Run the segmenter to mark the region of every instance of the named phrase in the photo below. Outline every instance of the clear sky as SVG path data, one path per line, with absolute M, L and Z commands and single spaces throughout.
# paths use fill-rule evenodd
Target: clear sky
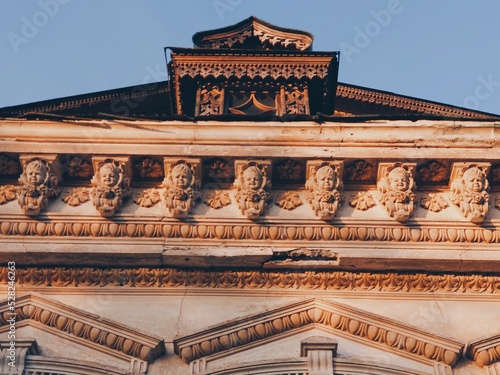
M 166 79 L 164 46 L 192 47 L 191 37 L 196 32 L 231 25 L 253 15 L 276 25 L 308 31 L 314 35 L 314 51 L 341 51 L 339 81 L 500 114 L 500 0 L 190 0 L 0 0 L 0 107 L 157 81 Z

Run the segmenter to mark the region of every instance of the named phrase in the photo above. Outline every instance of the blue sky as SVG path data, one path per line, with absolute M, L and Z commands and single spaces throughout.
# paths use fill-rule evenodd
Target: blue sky
M 339 81 L 500 114 L 500 1 L 493 0 L 229 0 L 0 0 L 0 107 L 157 81 L 166 79 L 164 46 L 192 47 L 191 37 L 195 32 L 227 26 L 253 15 L 276 25 L 308 31 L 315 35 L 314 49 L 318 51 L 341 51 Z

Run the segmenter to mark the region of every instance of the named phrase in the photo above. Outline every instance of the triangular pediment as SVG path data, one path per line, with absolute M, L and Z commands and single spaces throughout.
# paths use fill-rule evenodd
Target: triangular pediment
M 253 16 L 231 26 L 213 30 L 199 32 L 193 35 L 193 43 L 196 48 L 221 49 L 253 49 L 304 51 L 312 49 L 313 36 L 307 32 L 279 27 L 261 20 Z
M 475 340 L 469 343 L 467 350 L 467 356 L 471 359 L 478 365 L 481 367 L 485 367 L 489 366 L 494 367 L 500 372 L 500 332 L 499 334 L 483 337 Z
M 16 326 L 16 336 L 21 337 L 34 337 L 43 354 L 49 353 L 49 357 L 82 357 L 91 362 L 94 357 L 98 364 L 103 356 L 109 358 L 108 363 L 112 363 L 116 367 L 123 367 L 139 373 L 145 371 L 148 364 L 165 353 L 165 347 L 163 339 L 140 331 L 109 319 L 64 304 L 32 293 L 16 298 L 14 312 L 6 301 L 0 302 L 0 338 L 6 338 L 10 328 L 9 318 L 15 312 Z M 33 363 L 39 363 L 45 359 L 32 358 Z
M 174 340 L 175 351 L 184 361 L 189 362 L 202 358 L 216 358 L 261 346 L 285 337 L 289 337 L 310 330 L 319 330 L 341 338 L 430 366 L 452 366 L 459 360 L 464 347 L 462 343 L 427 332 L 399 322 L 342 304 L 318 299 L 313 299 L 292 304 L 273 310 L 239 319 L 187 336 Z

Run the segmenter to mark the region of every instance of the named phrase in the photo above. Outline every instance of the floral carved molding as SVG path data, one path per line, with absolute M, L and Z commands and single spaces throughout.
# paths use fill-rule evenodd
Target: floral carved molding
M 104 348 L 114 355 L 127 360 L 136 359 L 147 362 L 151 362 L 165 353 L 163 339 L 139 332 L 128 327 L 84 311 L 76 309 L 58 302 L 52 301 L 34 294 L 29 294 L 16 298 L 16 320 L 18 328 L 32 323 L 41 324 L 54 334 L 69 335 L 84 345 L 91 346 L 97 345 Z M 3 300 L 0 304 L 0 332 L 8 332 L 10 312 L 8 302 Z
M 240 221 L 235 223 L 204 221 L 193 222 L 189 221 L 181 222 L 170 220 L 150 220 L 146 222 L 139 222 L 133 218 L 122 219 L 111 222 L 95 220 L 70 219 L 61 217 L 48 220 L 32 220 L 21 218 L 6 218 L 0 222 L 0 233 L 4 236 L 26 236 L 39 237 L 54 236 L 58 237 L 117 238 L 160 238 L 184 240 L 189 239 L 197 241 L 243 240 L 264 241 L 275 240 L 298 241 L 378 241 L 400 243 L 471 243 L 494 244 L 500 243 L 500 229 L 462 226 L 433 224 L 403 227 L 383 222 L 368 225 L 348 223 L 341 227 L 330 223 L 297 224 L 271 221 L 266 226 Z
M 16 273 L 16 284 L 28 286 L 71 287 L 95 287 L 112 286 L 150 288 L 172 288 L 185 287 L 235 289 L 267 289 L 272 288 L 296 290 L 367 291 L 410 293 L 446 293 L 499 295 L 500 291 L 500 276 L 443 274 L 439 275 L 420 273 L 413 274 L 325 271 L 284 272 L 272 271 L 225 271 L 187 270 L 172 268 L 94 268 L 86 267 L 78 268 L 55 267 L 51 268 L 17 268 Z M 0 267 L 0 284 L 7 285 L 9 280 L 7 267 Z
M 223 77 L 228 79 L 235 76 L 240 79 L 245 76 L 251 79 L 258 77 L 262 79 L 269 77 L 275 80 L 282 77 L 286 79 L 294 77 L 298 79 L 309 78 L 307 79 L 318 78 L 324 79 L 328 74 L 329 62 L 308 64 L 298 63 L 276 63 L 275 61 L 271 63 L 264 62 L 259 64 L 237 63 L 187 63 L 180 62 L 176 63 L 176 73 L 181 77 L 188 76 L 192 78 L 199 76 L 205 78 L 210 76 L 216 78 Z
M 481 367 L 485 367 L 489 370 L 488 374 L 496 375 L 500 369 L 500 334 L 499 334 L 479 339 L 469 343 L 466 355 L 471 359 L 478 365 Z
M 428 364 L 436 363 L 452 366 L 458 361 L 462 354 L 464 344 L 434 335 L 410 326 L 341 304 L 312 299 L 241 319 L 241 320 L 215 327 L 207 331 L 174 340 L 174 350 L 185 362 L 190 362 L 199 358 L 215 355 L 228 350 L 233 351 L 258 342 L 263 344 L 267 341 L 273 340 L 286 333 L 312 328 L 318 328 L 355 341 Z

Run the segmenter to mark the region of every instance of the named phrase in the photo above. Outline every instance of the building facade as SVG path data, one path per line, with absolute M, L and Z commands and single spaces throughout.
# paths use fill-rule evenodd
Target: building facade
M 63 98 L 0 109 L 0 373 L 33 375 L 172 374 L 297 374 L 320 375 L 389 374 L 448 375 L 500 374 L 500 177 L 499 116 L 338 82 L 339 53 L 312 51 L 313 36 L 306 32 L 281 28 L 251 17 L 235 25 L 193 35 L 194 48 L 167 48 L 169 81 Z

